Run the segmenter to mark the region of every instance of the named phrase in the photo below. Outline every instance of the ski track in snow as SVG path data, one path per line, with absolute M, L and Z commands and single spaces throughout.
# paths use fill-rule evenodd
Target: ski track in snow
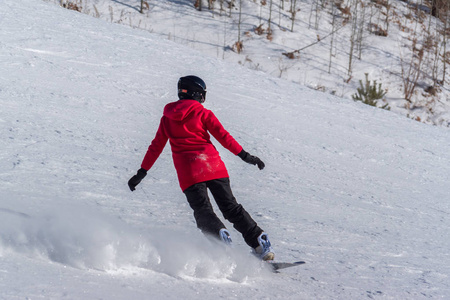
M 449 216 L 450 134 L 448 130 L 424 125 L 387 112 L 328 95 L 207 57 L 148 33 L 110 24 L 39 1 L 3 0 L 0 4 L 0 66 L 1 135 L 0 170 L 0 298 L 143 299 L 197 299 L 200 294 L 206 298 L 329 299 L 421 299 L 450 297 L 448 240 Z M 193 72 L 207 80 L 208 88 L 207 107 L 213 110 L 224 125 L 246 150 L 263 158 L 267 167 L 261 172 L 220 148 L 221 155 L 228 167 L 235 196 L 270 235 L 279 260 L 306 260 L 306 265 L 272 274 L 249 256 L 247 247 L 230 225 L 236 247 L 228 251 L 205 238 L 196 229 L 191 212 L 179 188 L 168 145 L 150 173 L 134 193 L 127 190 L 126 181 L 135 173 L 156 130 L 164 105 L 176 97 L 175 83 L 179 77 Z

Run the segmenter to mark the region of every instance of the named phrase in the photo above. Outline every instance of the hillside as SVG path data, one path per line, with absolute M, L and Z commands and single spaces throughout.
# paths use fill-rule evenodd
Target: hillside
M 359 299 L 363 298 L 400 299 L 449 298 L 449 227 L 450 133 L 447 128 L 426 125 L 393 113 L 344 99 L 209 56 L 156 34 L 111 23 L 37 0 L 1 0 L 0 5 L 0 133 L 0 299 L 199 299 Z M 191 211 L 178 185 L 168 146 L 137 190 L 131 194 L 126 183 L 136 171 L 159 123 L 163 107 L 176 99 L 176 83 L 179 76 L 195 74 L 205 79 L 208 85 L 207 108 L 213 110 L 222 123 L 246 150 L 259 156 L 267 164 L 263 172 L 247 164 L 216 144 L 229 171 L 235 196 L 270 235 L 278 259 L 289 261 L 301 259 L 308 262 L 303 266 L 274 275 L 252 257 L 239 235 L 229 226 L 236 247 L 228 250 L 209 241 L 196 229 Z
M 350 0 L 328 1 L 324 0 L 282 1 L 219 0 L 196 2 L 197 6 L 202 2 L 202 12 L 195 9 L 193 0 L 180 0 L 143 1 L 143 14 L 140 13 L 141 0 L 112 1 L 108 0 L 45 0 L 53 3 L 60 4 L 101 19 L 148 31 L 175 42 L 198 50 L 206 55 L 237 63 L 258 71 L 295 82 L 313 89 L 351 100 L 360 86 L 360 79 L 365 86 L 366 76 L 372 85 L 381 84 L 378 100 L 375 105 L 424 123 L 448 127 L 450 123 L 450 78 L 449 73 L 450 53 L 448 45 L 450 17 L 450 2 L 438 0 L 441 14 L 438 19 L 431 14 L 431 0 Z

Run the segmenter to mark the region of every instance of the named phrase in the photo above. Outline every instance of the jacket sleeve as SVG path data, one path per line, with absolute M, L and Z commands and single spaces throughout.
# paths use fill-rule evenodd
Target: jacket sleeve
M 220 144 L 231 152 L 236 155 L 241 152 L 243 148 L 224 128 L 213 112 L 207 110 L 204 123 L 206 126 L 206 128 Z
M 151 168 L 160 155 L 164 148 L 168 140 L 168 138 L 164 131 L 163 118 L 165 117 L 162 117 L 160 123 L 160 124 L 154 139 L 152 141 L 148 149 L 141 165 L 141 168 L 148 170 Z

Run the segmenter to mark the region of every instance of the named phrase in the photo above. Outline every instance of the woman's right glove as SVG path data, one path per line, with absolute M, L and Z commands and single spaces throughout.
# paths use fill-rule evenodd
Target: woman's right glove
M 260 170 L 264 169 L 265 165 L 258 157 L 251 155 L 244 150 L 242 150 L 238 155 L 242 160 L 250 164 L 257 165 Z
M 128 185 L 131 191 L 134 191 L 136 186 L 138 185 L 147 174 L 147 170 L 146 170 L 142 168 L 138 170 L 136 175 L 135 175 L 128 181 Z

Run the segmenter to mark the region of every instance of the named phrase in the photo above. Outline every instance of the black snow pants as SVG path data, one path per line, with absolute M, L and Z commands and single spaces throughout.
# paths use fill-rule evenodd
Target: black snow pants
M 220 229 L 227 228 L 217 216 L 213 210 L 208 194 L 207 189 L 209 189 L 225 219 L 232 223 L 235 229 L 241 233 L 245 241 L 250 247 L 254 248 L 258 246 L 257 238 L 263 231 L 251 217 L 241 204 L 238 203 L 232 193 L 229 178 L 221 178 L 195 184 L 183 191 L 186 196 L 190 206 L 194 211 L 194 217 L 198 227 L 203 233 L 218 237 Z

